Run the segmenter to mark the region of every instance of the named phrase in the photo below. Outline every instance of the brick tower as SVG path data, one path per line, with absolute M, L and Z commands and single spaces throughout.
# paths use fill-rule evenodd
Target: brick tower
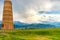
M 12 4 L 11 0 L 4 0 L 4 3 L 3 14 L 2 27 L 3 30 L 10 30 L 14 29 L 13 21 L 13 17 L 12 8 Z

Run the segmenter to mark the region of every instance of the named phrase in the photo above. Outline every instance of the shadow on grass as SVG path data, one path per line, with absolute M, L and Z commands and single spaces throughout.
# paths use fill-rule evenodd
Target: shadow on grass
M 48 31 L 36 31 L 38 32 L 34 32 L 34 34 L 39 35 L 52 35 L 52 33 Z
M 20 31 L 16 32 L 11 32 L 7 34 L 18 35 L 26 35 L 26 36 L 31 34 L 34 35 L 52 35 L 52 32 L 48 31 Z

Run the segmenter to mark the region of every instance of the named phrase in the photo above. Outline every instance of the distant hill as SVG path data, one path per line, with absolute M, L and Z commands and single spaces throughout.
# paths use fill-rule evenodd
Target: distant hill
M 18 21 L 14 21 L 14 28 L 55 28 L 56 26 L 55 25 L 47 24 L 37 23 L 31 24 L 23 23 Z M 2 22 L 0 20 L 0 27 L 2 27 Z
M 45 24 L 38 23 L 32 24 L 28 24 L 22 23 L 18 21 L 15 21 L 14 23 L 14 27 L 17 28 L 55 28 L 56 26 L 55 25 Z

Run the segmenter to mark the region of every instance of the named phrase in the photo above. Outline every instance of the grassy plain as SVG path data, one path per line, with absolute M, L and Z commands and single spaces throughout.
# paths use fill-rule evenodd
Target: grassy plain
M 39 29 L 41 28 L 37 29 L 21 29 L 9 30 L 0 30 L 0 40 L 60 40 L 60 28 L 45 28 Z

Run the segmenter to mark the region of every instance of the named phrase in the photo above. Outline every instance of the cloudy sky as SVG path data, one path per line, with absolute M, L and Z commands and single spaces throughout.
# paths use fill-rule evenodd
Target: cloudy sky
M 26 23 L 37 23 L 50 22 L 60 22 L 60 0 L 12 0 L 13 8 L 13 13 L 14 21 L 18 21 Z M 0 20 L 2 20 L 3 9 L 4 1 L 5 0 L 0 0 Z

